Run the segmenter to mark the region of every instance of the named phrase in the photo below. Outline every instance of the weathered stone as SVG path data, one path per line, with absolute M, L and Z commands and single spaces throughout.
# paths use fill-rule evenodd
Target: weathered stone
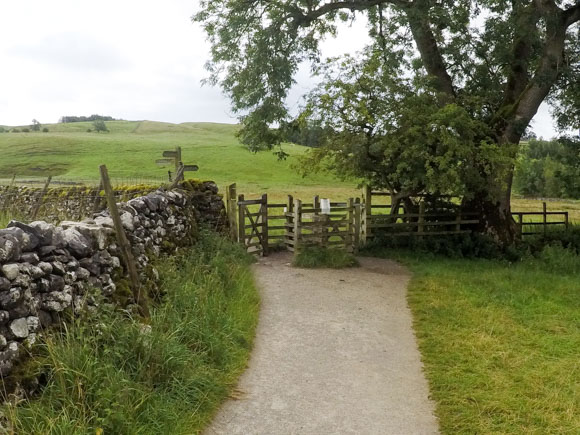
M 38 252 L 40 257 L 43 258 L 47 257 L 47 256 L 52 254 L 57 248 L 56 246 L 52 245 L 48 245 L 46 246 L 42 246 L 39 250 Z
M 26 318 L 26 320 L 28 327 L 28 331 L 31 332 L 35 332 L 39 329 L 41 324 L 39 318 L 35 316 L 30 316 Z
M 5 336 L 4 335 L 0 335 L 0 349 L 4 349 L 5 348 L 7 344 L 7 340 Z
M 20 267 L 19 265 L 14 263 L 9 263 L 11 264 L 3 264 L 1 268 L 2 272 L 6 278 L 12 281 L 18 277 L 20 273 Z
M 64 276 L 66 272 L 66 268 L 65 267 L 60 261 L 53 261 L 52 263 L 53 273 L 62 276 Z
M 38 281 L 38 291 L 44 293 L 51 291 L 51 282 L 49 279 L 43 278 Z
M 19 304 L 22 298 L 23 294 L 19 288 L 12 288 L 8 291 L 0 292 L 0 309 L 10 309 Z
M 39 266 L 30 265 L 28 268 L 27 272 L 32 278 L 33 279 L 38 279 L 44 276 L 46 274 L 45 273 L 42 268 L 38 267 Z
M 64 277 L 64 280 L 67 285 L 69 285 L 73 283 L 77 280 L 77 276 L 76 272 L 72 271 L 70 271 L 66 273 Z
M 77 260 L 73 259 L 66 264 L 66 268 L 69 270 L 75 270 L 79 267 L 79 263 Z
M 30 285 L 31 281 L 31 277 L 28 275 L 22 274 L 18 274 L 18 275 L 12 282 L 13 285 L 19 287 L 26 288 Z
M 83 269 L 87 270 L 93 275 L 97 276 L 100 272 L 100 268 L 99 263 L 93 260 L 94 256 L 93 258 L 86 258 L 82 259 L 79 261 L 80 265 Z
M 61 291 L 64 289 L 65 285 L 65 280 L 62 276 L 56 275 L 50 275 L 49 279 L 50 283 L 50 291 L 52 292 L 56 292 Z
M 0 235 L 0 263 L 11 261 L 19 261 L 22 251 L 20 241 L 14 236 L 9 234 Z
M 11 220 L 7 226 L 7 230 L 13 229 L 17 229 L 21 231 L 22 249 L 24 251 L 32 251 L 38 246 L 40 242 L 40 238 L 38 233 L 36 229 L 29 225 L 17 221 Z
M 27 321 L 25 318 L 21 318 L 15 320 L 10 323 L 9 328 L 11 332 L 15 337 L 20 338 L 25 338 L 27 337 L 29 333 Z
M 92 249 L 90 241 L 84 236 L 75 228 L 69 228 L 63 231 L 63 236 L 66 244 L 72 255 L 73 255 L 77 258 L 82 258 L 86 257 L 91 254 Z
M 53 244 L 53 234 L 55 226 L 51 224 L 44 221 L 36 221 L 29 224 L 29 226 L 35 230 L 38 237 L 41 245 L 44 246 Z
M 0 277 L 0 291 L 7 291 L 9 290 L 11 286 L 11 282 L 6 278 L 2 277 Z
M 0 310 L 0 324 L 5 324 L 10 318 L 9 312 L 8 311 Z
M 114 228 L 114 224 L 113 219 L 107 216 L 99 216 L 94 219 L 94 223 L 99 226 L 110 228 Z
M 90 272 L 86 269 L 82 267 L 80 267 L 75 271 L 77 275 L 77 280 L 84 281 L 88 280 L 88 279 L 90 276 Z
M 93 224 L 74 222 L 62 222 L 62 227 L 66 229 L 75 229 L 86 238 L 92 248 L 100 250 L 105 249 L 108 240 L 113 231 L 110 227 L 106 227 L 98 224 Z
M 38 313 L 38 317 L 41 325 L 44 329 L 52 324 L 52 316 L 47 312 L 43 310 L 39 310 Z
M 38 254 L 34 252 L 26 252 L 21 254 L 20 261 L 24 263 L 27 263 L 35 265 L 39 263 L 40 259 Z
M 120 215 L 122 224 L 125 229 L 129 231 L 133 231 L 134 230 L 134 226 L 133 217 L 130 213 L 126 212 Z
M 141 199 L 133 199 L 129 201 L 128 200 L 128 204 L 133 207 L 133 208 L 139 212 L 143 212 L 147 206 L 145 202 Z
M 39 263 L 38 264 L 38 268 L 39 266 L 46 275 L 51 274 L 53 271 L 53 267 L 50 263 L 46 262 L 41 262 Z

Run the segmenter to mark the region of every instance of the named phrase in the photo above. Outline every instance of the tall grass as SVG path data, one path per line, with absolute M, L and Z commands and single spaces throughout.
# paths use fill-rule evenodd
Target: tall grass
M 410 266 L 413 273 L 408 300 L 414 316 L 414 324 L 432 396 L 436 402 L 441 431 L 446 434 L 469 433 L 498 433 L 571 434 L 580 432 L 580 408 L 578 351 L 580 344 L 580 257 L 571 249 L 551 244 L 535 256 L 518 263 L 483 260 L 450 259 L 413 253 L 399 254 L 399 258 Z M 382 252 L 386 257 L 394 253 Z
M 199 432 L 209 420 L 222 400 L 227 396 L 247 362 L 257 322 L 259 301 L 249 269 L 250 258 L 236 246 L 214 235 L 205 235 L 196 247 L 181 257 L 166 261 L 161 271 L 166 299 L 162 305 L 153 310 L 150 325 L 146 326 L 117 310 L 108 310 L 91 319 L 81 319 L 69 324 L 65 330 L 49 337 L 39 347 L 35 370 L 48 373 L 48 380 L 40 396 L 3 410 L 16 433 L 39 434 L 108 433 L 123 434 L 189 434 Z

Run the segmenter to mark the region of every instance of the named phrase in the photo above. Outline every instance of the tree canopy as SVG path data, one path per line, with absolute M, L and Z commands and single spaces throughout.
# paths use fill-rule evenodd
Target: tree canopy
M 252 150 L 268 148 L 283 141 L 287 125 L 314 123 L 329 135 L 327 145 L 314 153 L 330 161 L 330 165 L 394 189 L 465 193 L 479 204 L 488 228 L 508 239 L 513 232 L 510 210 L 510 192 L 517 146 L 542 102 L 549 101 L 560 128 L 580 128 L 580 2 L 567 0 L 295 0 L 245 0 L 205 1 L 193 20 L 202 23 L 212 45 L 209 82 L 220 85 L 229 97 L 242 122 L 240 137 Z M 371 43 L 357 55 L 325 61 L 319 47 L 321 40 L 336 33 L 338 23 L 358 19 L 362 14 L 366 16 Z M 310 62 L 322 82 L 311 94 L 298 119 L 293 119 L 285 102 L 299 66 L 305 61 Z

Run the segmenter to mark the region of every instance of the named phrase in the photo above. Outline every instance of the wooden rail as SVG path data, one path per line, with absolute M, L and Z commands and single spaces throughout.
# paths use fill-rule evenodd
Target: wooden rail
M 557 225 L 563 226 L 566 231 L 569 229 L 569 213 L 564 211 L 547 211 L 547 203 L 543 201 L 543 210 L 540 212 L 511 212 L 518 225 L 520 236 L 535 235 L 546 235 L 549 227 Z M 540 221 L 531 221 L 525 222 L 524 218 L 528 216 L 535 216 L 533 217 L 541 216 L 542 220 Z M 547 218 L 551 216 L 561 216 L 563 220 L 553 221 L 549 221 Z M 536 231 L 535 227 L 542 227 Z M 529 227 L 533 227 L 534 229 L 530 229 Z

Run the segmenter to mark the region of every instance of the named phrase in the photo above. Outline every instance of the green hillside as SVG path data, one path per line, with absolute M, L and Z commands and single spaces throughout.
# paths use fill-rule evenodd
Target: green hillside
M 291 166 L 297 155 L 304 153 L 307 148 L 295 145 L 286 145 L 285 150 L 291 155 L 287 161 L 278 161 L 276 156 L 268 152 L 253 154 L 247 151 L 235 137 L 236 125 L 209 123 L 191 123 L 175 124 L 147 121 L 117 121 L 106 123 L 110 133 L 86 132 L 93 126 L 90 122 L 44 125 L 49 128 L 49 133 L 5 133 L 0 135 L 0 179 L 10 179 L 14 173 L 19 178 L 40 178 L 52 175 L 56 180 L 97 181 L 99 164 L 106 164 L 112 177 L 117 179 L 158 180 L 165 178 L 170 167 L 159 167 L 153 162 L 161 157 L 162 151 L 182 146 L 184 162 L 199 165 L 199 172 L 187 176 L 214 180 L 221 186 L 237 181 L 241 191 L 252 193 L 272 190 L 292 193 L 295 186 L 320 191 L 337 189 L 341 190 L 353 188 L 355 183 L 343 183 L 326 174 L 303 178 Z

